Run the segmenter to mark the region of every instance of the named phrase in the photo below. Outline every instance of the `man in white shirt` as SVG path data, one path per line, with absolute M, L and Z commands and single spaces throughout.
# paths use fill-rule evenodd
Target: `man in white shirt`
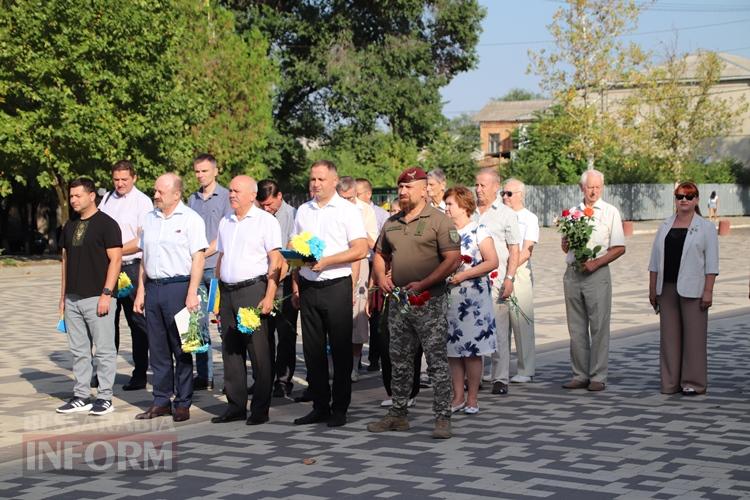
M 353 293 L 353 331 L 352 335 L 353 357 L 353 366 L 351 376 L 353 382 L 359 381 L 359 367 L 363 345 L 369 341 L 369 319 L 367 315 L 368 285 L 370 268 L 368 258 L 366 257 L 352 264 L 352 278 L 354 286 Z M 375 213 L 371 206 L 358 198 L 356 192 L 356 182 L 354 178 L 349 176 L 340 177 L 337 187 L 337 194 L 356 206 L 360 212 L 367 235 L 368 252 L 373 249 L 378 236 L 377 221 Z
M 510 321 L 507 300 L 512 293 L 518 262 L 520 238 L 516 214 L 497 197 L 501 184 L 500 176 L 494 168 L 482 168 L 476 175 L 475 185 L 477 198 L 477 209 L 472 219 L 488 228 L 491 234 L 499 260 L 498 276 L 493 282 L 492 292 L 496 324 L 497 349 L 492 355 L 490 379 L 493 383 L 492 394 L 504 395 L 508 393 L 510 354 Z
M 313 397 L 313 410 L 308 414 L 295 420 L 296 426 L 326 421 L 331 428 L 346 424 L 346 413 L 351 400 L 352 340 L 352 271 L 351 264 L 366 257 L 368 251 L 367 236 L 360 214 L 356 207 L 336 194 L 338 176 L 335 163 L 322 159 L 312 164 L 310 171 L 310 188 L 314 198 L 298 208 L 295 221 L 295 235 L 307 230 L 325 243 L 323 257 L 312 265 L 301 268 L 294 276 L 292 299 L 300 305 L 304 353 L 310 391 Z M 333 387 L 329 387 L 326 343 L 330 344 L 333 361 Z
M 119 351 L 119 320 L 120 310 L 123 310 L 128 325 L 131 332 L 133 362 L 134 366 L 131 378 L 123 387 L 126 392 L 146 388 L 148 363 L 148 342 L 145 317 L 133 311 L 133 305 L 135 293 L 138 286 L 139 266 L 143 255 L 138 248 L 139 230 L 142 218 L 154 208 L 150 198 L 135 186 L 137 176 L 133 164 L 127 160 L 120 160 L 112 166 L 111 173 L 114 189 L 105 195 L 99 205 L 99 209 L 117 221 L 122 234 L 123 254 L 121 269 L 129 278 L 134 288 L 128 295 L 120 297 L 118 292 L 115 316 L 115 343 Z
M 582 174 L 580 184 L 584 200 L 576 209 L 592 208 L 594 212 L 592 224 L 594 228 L 587 247 L 593 249 L 597 246 L 601 247 L 595 258 L 588 260 L 579 267 L 565 237 L 560 244 L 566 255 L 567 268 L 563 280 L 567 320 L 571 344 L 570 348 L 573 378 L 562 386 L 567 389 L 587 389 L 591 391 L 603 391 L 607 382 L 612 289 L 610 272 L 608 265 L 625 253 L 625 240 L 619 211 L 613 206 L 601 200 L 604 183 L 604 174 L 591 168 Z
M 280 252 L 282 237 L 280 224 L 274 216 L 255 205 L 258 187 L 254 179 L 243 174 L 232 179 L 229 188 L 229 199 L 233 212 L 220 220 L 218 231 L 216 275 L 220 281 L 220 315 L 222 319 L 222 351 L 224 366 L 224 384 L 228 406 L 222 415 L 212 418 L 212 423 L 223 423 L 245 419 L 248 395 L 247 384 L 246 353 L 250 353 L 255 381 L 250 415 L 246 422 L 249 426 L 268 422 L 273 380 L 272 369 L 272 356 L 269 339 L 268 315 L 272 312 L 277 289 L 282 258 Z M 237 327 L 237 316 L 239 308 L 259 308 L 261 315 L 261 325 L 250 334 L 241 332 Z
M 524 206 L 525 198 L 525 184 L 518 179 L 510 178 L 505 181 L 502 196 L 504 204 L 513 210 L 517 214 L 520 237 L 522 243 L 519 256 L 519 264 L 516 271 L 512 294 L 520 310 L 509 311 L 510 323 L 515 341 L 517 360 L 517 373 L 509 380 L 513 383 L 526 383 L 531 381 L 535 374 L 535 346 L 533 296 L 533 280 L 531 264 L 531 257 L 534 246 L 539 240 L 539 227 L 538 218 Z
M 174 173 L 167 173 L 156 179 L 154 193 L 155 209 L 147 214 L 143 219 L 139 248 L 144 252 L 140 268 L 139 283 L 134 304 L 135 311 L 146 315 L 146 319 L 152 372 L 153 402 L 149 409 L 137 415 L 135 419 L 149 419 L 171 414 L 175 422 L 188 421 L 193 392 L 192 355 L 182 351 L 180 337 L 173 317 L 184 308 L 195 313 L 200 307 L 198 289 L 203 273 L 204 253 L 208 245 L 205 235 L 205 225 L 201 217 L 182 202 L 182 179 Z

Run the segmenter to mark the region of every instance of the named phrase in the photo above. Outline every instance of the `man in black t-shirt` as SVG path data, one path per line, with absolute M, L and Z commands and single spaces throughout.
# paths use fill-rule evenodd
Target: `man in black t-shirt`
M 60 311 L 64 316 L 70 349 L 73 356 L 74 397 L 57 409 L 57 413 L 70 413 L 87 411 L 93 415 L 102 415 L 112 412 L 112 388 L 116 372 L 116 356 L 114 324 L 114 299 L 111 294 L 120 271 L 122 252 L 121 232 L 116 221 L 97 209 L 94 182 L 86 178 L 80 178 L 71 182 L 69 192 L 71 206 L 81 219 L 66 222 L 61 235 L 62 259 L 62 277 Z M 89 383 L 92 370 L 92 342 L 95 349 L 99 382 L 97 399 L 91 404 Z

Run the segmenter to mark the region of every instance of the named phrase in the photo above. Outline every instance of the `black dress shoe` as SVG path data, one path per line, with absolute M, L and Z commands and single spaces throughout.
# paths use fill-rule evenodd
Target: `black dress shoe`
M 303 395 L 294 398 L 295 403 L 296 402 L 308 402 L 313 401 L 312 395 L 310 393 L 307 389 L 305 389 L 302 394 Z
M 273 397 L 285 397 L 285 387 L 284 382 L 280 381 L 275 381 L 274 386 L 272 394 Z
M 172 415 L 172 409 L 168 406 L 164 407 L 158 406 L 152 406 L 144 412 L 136 415 L 135 418 L 141 420 L 149 420 L 158 417 Z
M 255 384 L 252 384 L 247 390 L 248 395 L 253 395 L 254 393 L 254 388 Z
M 339 427 L 347 424 L 346 413 L 334 412 L 328 420 L 327 425 L 329 427 Z
M 189 407 L 178 407 L 174 409 L 172 417 L 174 422 L 181 422 L 189 420 L 190 416 Z
M 303 425 L 328 421 L 330 414 L 328 411 L 312 410 L 311 412 L 304 416 L 294 420 L 294 425 Z
M 246 414 L 242 413 L 233 413 L 227 412 L 221 415 L 211 418 L 211 423 L 225 423 L 242 420 L 246 419 Z
M 380 366 L 378 362 L 373 362 L 372 364 L 371 362 L 367 369 L 368 372 L 375 372 L 380 371 Z
M 259 425 L 265 423 L 269 421 L 269 417 L 267 414 L 261 415 L 252 415 L 251 413 L 250 417 L 247 418 L 246 425 Z
M 125 391 L 131 391 L 145 389 L 146 387 L 146 382 L 144 381 L 132 379 L 121 387 Z

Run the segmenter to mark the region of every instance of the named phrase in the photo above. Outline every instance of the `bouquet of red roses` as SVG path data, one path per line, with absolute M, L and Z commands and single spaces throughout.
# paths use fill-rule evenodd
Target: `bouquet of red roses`
M 568 210 L 563 210 L 561 217 L 554 219 L 559 232 L 567 239 L 569 245 L 569 249 L 573 251 L 576 261 L 581 265 L 588 260 L 595 258 L 596 254 L 601 250 L 601 246 L 597 245 L 593 249 L 586 247 L 589 241 L 594 227 L 591 223 L 593 219 L 594 211 L 591 207 L 587 207 L 582 210 L 578 209 Z

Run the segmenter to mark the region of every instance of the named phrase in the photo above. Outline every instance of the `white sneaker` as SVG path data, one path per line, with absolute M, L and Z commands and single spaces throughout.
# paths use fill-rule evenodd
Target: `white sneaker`
M 491 374 L 484 375 L 483 373 L 482 380 L 482 381 L 487 382 L 492 382 L 492 378 Z
M 410 398 L 407 403 L 407 407 L 411 407 L 415 406 L 416 402 L 416 397 L 414 398 Z
M 390 407 L 394 404 L 393 403 L 392 399 L 385 399 L 387 400 L 383 400 L 380 405 L 382 407 Z
M 515 374 L 510 380 L 511 383 L 528 383 L 532 381 L 532 377 L 527 376 L 518 374 Z
M 351 374 L 351 381 L 353 382 L 357 382 L 361 379 L 360 378 L 358 371 L 355 366 Z

